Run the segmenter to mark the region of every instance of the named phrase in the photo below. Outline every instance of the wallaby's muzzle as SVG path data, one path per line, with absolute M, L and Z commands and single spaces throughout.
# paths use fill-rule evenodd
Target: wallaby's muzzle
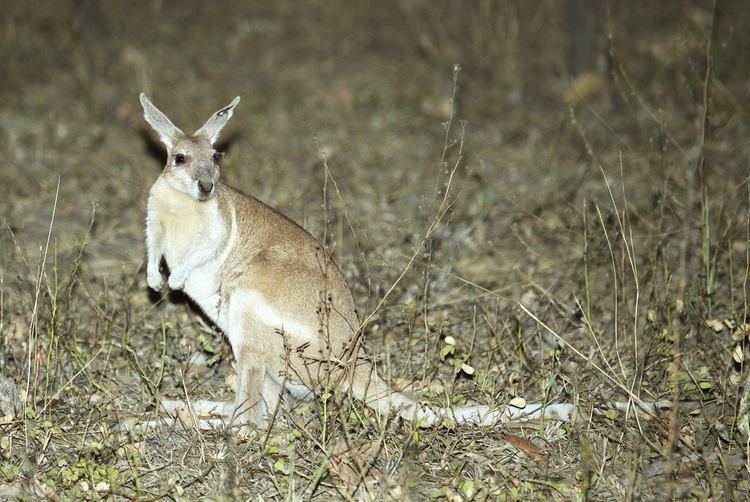
M 208 178 L 202 178 L 197 181 L 197 198 L 202 201 L 209 199 L 213 193 L 215 185 L 212 179 Z

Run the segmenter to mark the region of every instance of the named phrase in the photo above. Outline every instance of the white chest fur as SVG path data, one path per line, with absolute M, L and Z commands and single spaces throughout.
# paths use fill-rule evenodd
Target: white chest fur
M 216 197 L 206 201 L 197 201 L 188 195 L 174 190 L 161 177 L 151 189 L 148 205 L 148 232 L 159 233 L 159 238 L 151 239 L 160 250 L 148 250 L 164 256 L 172 274 L 184 277 L 184 292 L 201 307 L 205 314 L 221 327 L 219 269 L 226 256 L 231 239 L 229 226 L 233 226 L 233 222 L 226 222 L 220 211 Z

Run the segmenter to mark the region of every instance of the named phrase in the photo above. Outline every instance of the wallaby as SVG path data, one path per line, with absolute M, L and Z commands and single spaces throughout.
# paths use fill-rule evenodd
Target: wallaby
M 541 407 L 535 404 L 522 410 L 510 405 L 494 411 L 483 405 L 452 408 L 430 408 L 389 387 L 358 352 L 358 320 L 351 293 L 340 270 L 318 240 L 294 222 L 262 202 L 225 185 L 220 178 L 221 154 L 213 146 L 240 101 L 239 96 L 211 116 L 193 135 L 185 135 L 143 94 L 139 95 L 145 119 L 158 134 L 168 151 L 165 168 L 149 192 L 146 221 L 147 285 L 158 292 L 164 285 L 159 263 L 164 258 L 169 269 L 168 287 L 185 292 L 228 338 L 236 361 L 238 380 L 235 403 L 193 402 L 191 412 L 201 418 L 200 425 L 207 427 L 220 423 L 264 425 L 283 397 L 310 398 L 323 386 L 333 384 L 345 389 L 382 415 L 394 413 L 425 426 L 436 425 L 446 416 L 460 423 L 487 425 L 524 415 L 539 416 Z M 162 401 L 163 409 L 174 412 L 185 406 L 178 401 Z

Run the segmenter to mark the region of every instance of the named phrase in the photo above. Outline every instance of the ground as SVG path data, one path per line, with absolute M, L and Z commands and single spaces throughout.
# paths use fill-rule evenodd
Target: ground
M 570 31 L 564 2 L 333 1 L 250 3 L 97 2 L 79 1 L 5 5 L 0 23 L 0 195 L 0 499 L 264 499 L 637 500 L 749 498 L 747 413 L 740 404 L 746 372 L 750 214 L 748 120 L 750 19 L 740 2 L 610 3 L 597 12 L 596 70 L 572 79 L 565 64 Z M 163 164 L 164 152 L 142 119 L 137 97 L 141 90 L 186 131 L 240 94 L 243 99 L 222 138 L 225 180 L 281 210 L 328 244 L 354 292 L 363 327 L 364 350 L 388 381 L 433 405 L 479 403 L 500 407 L 509 402 L 574 403 L 578 412 L 572 421 L 543 420 L 481 428 L 450 424 L 424 430 L 394 417 L 378 417 L 342 392 L 319 392 L 315 401 L 278 415 L 271 428 L 243 436 L 180 425 L 132 435 L 111 430 L 121 420 L 154 418 L 159 398 L 231 399 L 234 363 L 227 342 L 182 296 L 151 294 L 146 285 L 143 238 L 146 194 Z M 655 413 L 616 412 L 605 404 L 630 400 L 661 404 Z

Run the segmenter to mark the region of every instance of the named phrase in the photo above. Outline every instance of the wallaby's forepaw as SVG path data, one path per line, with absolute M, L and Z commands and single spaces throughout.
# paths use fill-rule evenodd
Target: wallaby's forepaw
M 168 284 L 171 290 L 181 290 L 184 288 L 187 276 L 178 272 L 172 272 L 168 280 Z
M 150 288 L 157 292 L 161 290 L 163 286 L 164 282 L 162 275 L 158 268 L 148 267 L 147 274 L 147 283 Z

